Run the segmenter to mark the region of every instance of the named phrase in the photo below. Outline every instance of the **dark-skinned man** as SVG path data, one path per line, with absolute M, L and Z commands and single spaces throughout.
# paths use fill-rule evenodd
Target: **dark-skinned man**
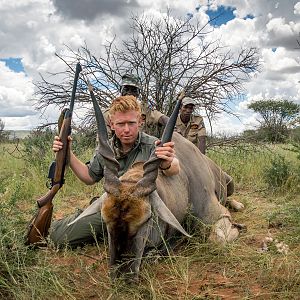
M 179 116 L 178 116 L 175 130 L 190 141 L 197 146 L 202 153 L 205 154 L 206 148 L 206 131 L 204 123 L 202 116 L 195 114 L 194 111 L 196 103 L 195 100 L 189 97 L 185 97 L 182 101 L 182 105 Z

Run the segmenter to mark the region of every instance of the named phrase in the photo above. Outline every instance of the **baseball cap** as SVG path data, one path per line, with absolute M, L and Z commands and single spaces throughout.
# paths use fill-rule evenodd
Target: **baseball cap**
M 129 73 L 127 73 L 122 76 L 122 81 L 121 86 L 130 85 L 128 86 L 133 86 L 138 88 L 141 89 L 140 80 L 141 79 L 137 76 Z
M 184 99 L 183 97 L 182 104 L 184 106 L 189 104 L 196 105 L 196 101 L 193 99 L 189 97 L 185 97 Z

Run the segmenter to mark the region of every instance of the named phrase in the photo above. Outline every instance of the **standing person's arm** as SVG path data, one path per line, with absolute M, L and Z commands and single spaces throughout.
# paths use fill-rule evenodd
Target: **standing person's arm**
M 199 149 L 203 155 L 204 154 L 206 153 L 206 136 L 199 136 L 199 142 L 198 147 L 199 145 Z
M 155 109 L 153 110 L 150 109 L 147 111 L 146 118 L 147 125 L 152 124 L 157 124 L 160 126 L 165 126 L 167 123 L 169 119 L 170 118 L 159 111 Z
M 163 115 L 159 118 L 158 122 L 161 126 L 165 126 L 167 123 L 169 119 L 169 117 L 165 115 Z
M 202 116 L 201 119 L 199 126 L 200 126 L 198 134 L 198 138 L 199 142 L 198 143 L 198 147 L 202 154 L 205 154 L 206 152 L 206 130 L 203 118 Z

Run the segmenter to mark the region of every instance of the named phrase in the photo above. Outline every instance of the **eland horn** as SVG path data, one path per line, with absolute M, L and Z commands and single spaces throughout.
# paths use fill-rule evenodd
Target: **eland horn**
M 108 140 L 108 136 L 105 121 L 103 115 L 95 97 L 92 86 L 89 83 L 88 86 L 93 103 L 97 124 L 99 140 L 99 152 L 104 160 L 104 175 L 105 181 L 104 186 L 104 190 L 108 193 L 115 195 L 119 194 L 120 181 L 118 177 L 118 172 L 120 167 L 119 163 L 115 158 L 114 153 L 109 144 Z
M 145 196 L 153 192 L 156 188 L 156 179 L 158 175 L 158 168 L 161 162 L 161 159 L 155 156 L 155 149 L 151 154 L 148 160 L 145 162 L 143 167 L 144 171 L 142 179 L 137 182 L 134 193 L 137 196 Z M 164 130 L 160 143 L 158 146 L 171 141 L 176 122 L 181 105 L 182 100 L 186 94 L 182 91 L 178 97 L 177 102 L 173 111 Z

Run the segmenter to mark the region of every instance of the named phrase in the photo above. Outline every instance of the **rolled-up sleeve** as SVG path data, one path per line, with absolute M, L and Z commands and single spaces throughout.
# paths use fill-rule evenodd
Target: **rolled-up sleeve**
M 87 163 L 89 174 L 93 179 L 95 182 L 99 182 L 103 177 L 104 168 L 102 167 L 104 166 L 103 159 L 100 155 L 96 153 L 91 160 Z

